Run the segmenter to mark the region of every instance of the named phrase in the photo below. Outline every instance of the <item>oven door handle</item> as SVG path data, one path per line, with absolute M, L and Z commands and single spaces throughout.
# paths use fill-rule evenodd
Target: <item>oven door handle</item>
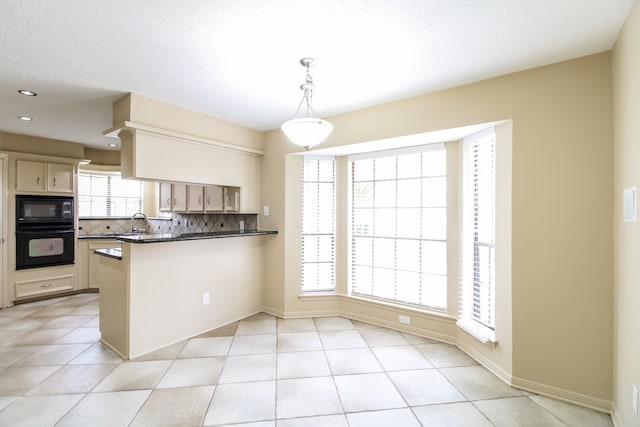
M 48 229 L 40 228 L 42 229 L 37 229 L 17 230 L 15 234 L 30 235 L 55 234 L 70 234 L 75 233 L 74 229 L 61 230 L 59 229 Z

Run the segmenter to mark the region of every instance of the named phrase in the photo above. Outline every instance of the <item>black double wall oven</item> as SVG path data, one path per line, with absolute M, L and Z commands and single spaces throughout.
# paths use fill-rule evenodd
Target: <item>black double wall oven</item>
M 74 223 L 74 197 L 63 196 L 16 195 L 16 270 L 70 264 L 74 263 L 75 232 Z

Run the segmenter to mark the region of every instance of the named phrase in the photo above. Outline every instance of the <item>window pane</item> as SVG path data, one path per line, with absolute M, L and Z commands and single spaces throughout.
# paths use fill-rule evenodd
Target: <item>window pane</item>
M 375 158 L 375 180 L 381 180 L 396 179 L 396 157 L 384 157 L 380 158 Z
M 375 226 L 374 228 L 376 236 L 395 237 L 396 233 L 395 229 L 396 221 L 396 209 L 375 209 Z
M 412 154 L 402 155 L 397 157 L 397 170 L 398 178 L 416 178 L 422 176 L 422 158 L 420 155 Z
M 417 208 L 404 208 L 402 209 L 397 209 L 396 216 L 397 214 L 397 236 L 404 238 L 420 238 L 421 209 Z
M 422 266 L 421 271 L 427 273 L 441 275 L 446 275 L 446 263 L 447 259 L 446 254 L 446 243 L 442 242 L 423 241 L 421 246 L 422 254 Z
M 428 151 L 423 153 L 423 176 L 446 176 L 446 150 L 434 150 L 432 151 Z
M 371 209 L 354 209 L 353 214 L 353 229 L 352 231 L 354 235 L 372 235 L 374 228 L 374 222 L 373 215 L 374 211 Z
M 302 226 L 302 264 L 301 287 L 302 291 L 318 291 L 333 290 L 335 286 L 335 190 L 334 176 L 335 164 L 333 160 L 304 158 L 302 175 L 303 179 Z
M 351 216 L 351 284 L 353 293 L 438 308 L 446 308 L 447 265 L 446 248 L 446 154 L 443 144 L 422 153 L 411 152 L 375 157 L 373 177 L 369 175 L 371 160 L 351 160 L 351 166 L 353 186 L 350 208 Z M 366 176 L 367 183 L 357 181 Z M 371 270 L 364 265 L 373 265 Z M 362 238 L 363 234 L 371 238 Z
M 396 207 L 396 181 L 377 181 L 375 184 L 375 207 Z
M 396 240 L 396 268 L 399 270 L 405 270 L 419 272 L 421 267 L 420 256 L 420 240 Z
M 446 208 L 426 208 L 422 210 L 422 237 L 426 239 L 446 240 L 446 229 L 447 225 L 446 218 Z
M 376 266 L 383 267 L 391 269 L 395 267 L 395 239 L 375 239 L 373 247 L 373 256 L 374 262 Z
M 353 264 L 373 266 L 373 239 L 369 238 L 353 238 Z
M 426 178 L 422 180 L 422 194 L 423 206 L 428 207 L 446 207 L 446 178 L 439 177 L 437 178 Z
M 379 298 L 395 299 L 395 270 L 386 268 L 381 268 L 373 267 L 373 284 L 374 296 L 381 297 Z
M 374 159 L 366 159 L 368 160 L 363 160 L 353 163 L 353 178 L 354 182 L 363 181 L 369 181 L 373 180 L 374 174 L 373 172 L 374 168 Z
M 364 182 L 362 183 L 354 183 L 353 188 L 353 207 L 373 207 L 374 197 L 374 186 L 372 182 Z
M 421 186 L 421 178 L 415 179 L 406 179 L 398 181 L 397 190 L 397 207 L 420 207 L 422 195 Z
M 423 293 L 421 297 L 421 303 L 424 305 L 429 305 L 438 308 L 445 308 L 447 305 L 447 281 L 446 276 L 433 275 L 427 274 L 422 274 L 421 277 Z

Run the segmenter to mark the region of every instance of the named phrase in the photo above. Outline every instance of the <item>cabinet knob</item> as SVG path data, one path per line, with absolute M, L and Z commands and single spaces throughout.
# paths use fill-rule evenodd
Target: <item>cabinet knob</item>
M 202 203 L 202 197 L 199 196 L 198 199 L 198 205 L 201 205 Z
M 171 200 L 172 199 L 168 198 L 166 204 L 169 205 L 171 204 Z
M 43 288 L 48 288 L 52 286 L 51 283 L 47 283 L 49 284 L 44 284 L 40 285 L 42 289 Z
M 56 179 L 54 176 L 53 181 L 53 187 L 57 186 L 56 185 Z
M 36 185 L 38 185 L 39 187 L 40 181 L 40 177 L 37 177 L 36 181 Z

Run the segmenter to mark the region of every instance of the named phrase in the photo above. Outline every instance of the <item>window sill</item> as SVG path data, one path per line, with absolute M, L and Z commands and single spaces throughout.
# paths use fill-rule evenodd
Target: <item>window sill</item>
M 308 292 L 297 295 L 300 300 L 306 300 L 329 299 L 334 299 L 339 296 L 333 291 L 319 291 L 315 292 Z
M 457 326 L 479 341 L 484 344 L 489 344 L 495 347 L 497 343 L 495 336 L 495 331 L 471 319 L 459 319 L 456 323 Z

